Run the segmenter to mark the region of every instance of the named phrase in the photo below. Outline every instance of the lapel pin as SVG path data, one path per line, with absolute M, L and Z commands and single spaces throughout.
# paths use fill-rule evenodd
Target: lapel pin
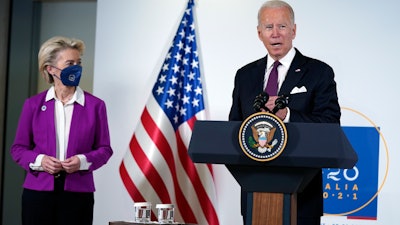
M 44 104 L 41 108 L 42 111 L 46 111 L 47 108 Z
M 296 69 L 295 72 L 300 72 L 302 70 L 300 69 Z

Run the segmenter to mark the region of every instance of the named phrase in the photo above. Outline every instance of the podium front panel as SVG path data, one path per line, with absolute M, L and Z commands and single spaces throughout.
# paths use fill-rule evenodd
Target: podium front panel
M 357 155 L 345 135 L 339 124 L 315 123 L 289 123 L 285 124 L 287 129 L 287 144 L 281 155 L 272 161 L 264 162 L 255 161 L 246 156 L 240 147 L 239 140 L 239 130 L 241 125 L 241 121 L 201 121 L 197 120 L 195 124 L 188 152 L 192 160 L 197 163 L 203 163 L 233 165 L 246 165 L 276 167 L 294 167 L 317 168 L 352 168 L 357 161 Z

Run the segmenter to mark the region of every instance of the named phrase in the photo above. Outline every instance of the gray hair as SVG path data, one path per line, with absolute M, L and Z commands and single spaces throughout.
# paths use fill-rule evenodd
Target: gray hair
M 284 7 L 288 9 L 290 14 L 290 19 L 293 25 L 294 23 L 295 25 L 295 17 L 293 8 L 287 3 L 285 1 L 277 0 L 271 0 L 266 2 L 265 2 L 260 8 L 258 12 L 258 25 L 260 25 L 261 21 L 261 13 L 263 9 L 268 8 L 279 8 Z
M 38 61 L 39 71 L 43 78 L 50 84 L 54 82 L 53 78 L 46 69 L 47 66 L 54 64 L 58 56 L 58 53 L 66 49 L 75 49 L 79 51 L 82 56 L 85 48 L 84 42 L 78 39 L 71 38 L 59 36 L 56 36 L 49 39 L 43 43 L 39 51 L 38 56 Z

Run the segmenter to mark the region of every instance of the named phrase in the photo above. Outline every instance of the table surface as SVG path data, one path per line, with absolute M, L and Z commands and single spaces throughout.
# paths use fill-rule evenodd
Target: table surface
M 108 225 L 154 225 L 158 224 L 159 225 L 163 225 L 157 222 L 144 223 L 140 223 L 124 221 L 112 221 L 108 223 L 110 224 Z M 194 224 L 188 224 L 176 222 L 170 225 L 196 225 Z

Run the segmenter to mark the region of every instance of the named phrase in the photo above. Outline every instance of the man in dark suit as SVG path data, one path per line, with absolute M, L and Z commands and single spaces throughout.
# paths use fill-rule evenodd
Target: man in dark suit
M 275 100 L 282 95 L 289 95 L 287 106 L 274 114 L 285 122 L 301 122 L 340 123 L 341 113 L 337 95 L 333 69 L 327 64 L 321 61 L 304 56 L 298 50 L 293 47 L 292 42 L 296 35 L 296 27 L 293 10 L 290 5 L 282 1 L 268 1 L 261 6 L 258 13 L 258 35 L 269 53 L 265 57 L 248 64 L 238 70 L 235 79 L 235 85 L 232 96 L 233 101 L 228 120 L 242 121 L 255 112 L 253 106 L 255 97 L 265 90 L 274 62 L 279 61 L 277 69 L 278 73 L 278 92 L 269 94 L 269 100 L 265 105 L 271 112 L 275 105 Z M 320 218 L 323 212 L 322 185 L 322 172 L 320 172 L 298 196 L 298 225 L 320 225 Z M 246 193 L 242 191 L 242 215 L 245 217 Z

